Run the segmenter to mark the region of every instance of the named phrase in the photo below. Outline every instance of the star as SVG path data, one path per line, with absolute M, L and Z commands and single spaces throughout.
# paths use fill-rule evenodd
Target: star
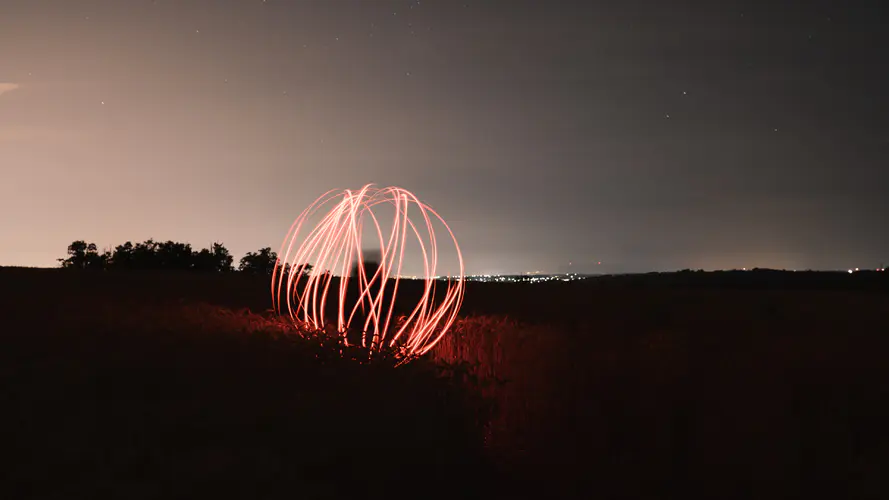
M 687 93 L 688 92 L 684 91 L 683 90 L 682 95 L 687 95 Z
M 670 118 L 670 116 L 667 112 L 667 114 L 665 114 L 665 118 L 668 119 Z

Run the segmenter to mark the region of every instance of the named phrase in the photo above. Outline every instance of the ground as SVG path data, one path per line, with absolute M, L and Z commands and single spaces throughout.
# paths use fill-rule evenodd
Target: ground
M 819 493 L 848 498 L 885 498 L 889 491 L 884 471 L 889 470 L 889 365 L 889 279 L 874 273 L 853 276 L 811 273 L 683 273 L 536 284 L 469 283 L 464 308 L 454 331 L 432 354 L 439 367 L 427 362 L 399 369 L 343 361 L 318 340 L 292 342 L 269 313 L 268 281 L 262 277 L 179 273 L 91 273 L 0 268 L 2 427 L 12 465 L 3 471 L 14 498 L 124 497 L 153 498 L 205 495 L 226 498 L 336 498 L 363 495 L 429 495 L 496 498 L 527 495 L 553 498 L 806 497 Z

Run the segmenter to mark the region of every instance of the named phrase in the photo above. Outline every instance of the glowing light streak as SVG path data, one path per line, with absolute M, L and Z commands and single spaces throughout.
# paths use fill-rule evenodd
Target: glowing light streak
M 285 310 L 295 324 L 318 330 L 330 324 L 328 305 L 335 305 L 335 330 L 346 346 L 361 345 L 372 352 L 387 348 L 394 349 L 400 357 L 408 359 L 425 354 L 439 342 L 454 323 L 464 296 L 464 268 L 462 255 L 453 232 L 441 216 L 410 192 L 398 187 L 376 188 L 370 183 L 357 191 L 328 191 L 306 208 L 293 223 L 279 251 L 279 260 L 272 277 L 272 296 L 275 308 L 280 315 Z M 408 237 L 418 242 L 424 270 L 422 292 L 410 313 L 393 318 L 402 272 Z M 459 266 L 459 275 L 445 279 L 446 289 L 437 301 L 439 245 L 434 226 L 436 220 L 445 228 L 452 243 Z M 372 275 L 367 275 L 362 240 L 367 219 L 371 221 L 369 231 L 379 245 L 379 263 Z M 392 206 L 395 214 L 387 237 L 374 210 L 382 206 Z M 319 223 L 310 229 L 308 220 L 320 212 L 324 214 Z M 357 281 L 355 296 L 351 298 L 349 284 L 353 280 Z M 333 290 L 334 272 L 339 272 L 338 287 Z M 361 340 L 353 343 L 349 337 L 357 331 Z M 410 214 L 420 214 L 415 224 Z M 326 213 L 319 211 L 334 203 Z M 357 270 L 351 277 L 350 268 Z

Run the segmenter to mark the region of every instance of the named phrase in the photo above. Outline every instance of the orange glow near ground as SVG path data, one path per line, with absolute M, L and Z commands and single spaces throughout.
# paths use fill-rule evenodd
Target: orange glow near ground
M 319 329 L 334 324 L 345 345 L 350 345 L 348 331 L 358 331 L 361 346 L 375 351 L 390 347 L 406 358 L 423 355 L 442 339 L 456 318 L 464 295 L 464 268 L 462 255 L 452 231 L 439 215 L 410 192 L 398 187 L 376 188 L 370 183 L 357 191 L 327 192 L 312 203 L 293 223 L 279 253 L 279 263 L 291 267 L 289 274 L 277 268 L 272 278 L 272 295 L 276 310 L 282 314 L 284 309 L 296 325 Z M 408 242 L 418 243 L 423 263 L 423 290 L 417 303 L 410 313 L 395 317 L 393 313 Z M 459 266 L 459 275 L 442 281 L 434 279 L 439 261 L 439 248 L 434 226 L 439 221 L 450 237 Z M 361 249 L 366 220 L 371 220 L 369 231 L 379 245 L 379 265 L 371 276 L 365 272 L 366 251 Z M 391 231 L 382 230 L 378 212 L 381 207 L 395 208 Z M 320 222 L 309 230 L 308 218 L 324 213 Z M 349 296 L 349 280 L 357 280 L 357 292 Z M 341 276 L 338 287 L 332 287 L 335 273 Z M 436 294 L 436 286 L 446 286 L 445 294 Z M 331 314 L 329 304 L 335 304 L 335 318 L 327 317 Z M 305 272 L 306 263 L 312 264 L 311 272 Z M 349 275 L 356 263 L 356 276 Z M 281 304 L 282 291 L 286 297 L 286 303 Z M 325 214 L 321 209 L 334 204 Z M 359 345 L 354 339 L 351 345 Z

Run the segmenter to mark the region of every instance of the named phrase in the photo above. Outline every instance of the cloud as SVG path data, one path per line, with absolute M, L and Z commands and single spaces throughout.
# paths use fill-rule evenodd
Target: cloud
M 19 88 L 19 85 L 14 83 L 6 83 L 0 82 L 0 95 L 15 90 Z
M 44 144 L 51 142 L 55 144 L 61 143 L 72 144 L 83 144 L 87 141 L 94 140 L 95 136 L 84 130 L 80 129 L 66 129 L 42 126 L 8 125 L 0 124 L 0 147 L 5 143 L 25 143 L 30 142 Z

